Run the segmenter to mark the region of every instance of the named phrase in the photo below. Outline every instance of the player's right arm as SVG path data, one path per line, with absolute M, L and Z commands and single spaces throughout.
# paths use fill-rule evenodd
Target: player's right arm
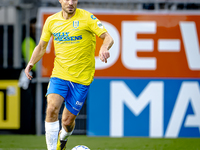
M 39 44 L 36 46 L 34 50 L 30 60 L 25 69 L 25 73 L 28 79 L 31 80 L 33 78 L 29 73 L 33 67 L 42 57 L 45 53 L 46 52 L 46 48 L 48 44 L 49 43 L 42 40 L 40 40 Z
M 48 42 L 52 34 L 50 30 L 50 23 L 51 19 L 49 18 L 47 18 L 43 27 L 42 33 L 39 43 L 35 48 L 32 55 L 30 60 L 25 70 L 25 75 L 26 73 L 27 78 L 31 80 L 32 78 L 32 77 L 29 73 L 33 67 L 42 57 L 45 53 L 46 52 L 46 48 L 48 44 Z

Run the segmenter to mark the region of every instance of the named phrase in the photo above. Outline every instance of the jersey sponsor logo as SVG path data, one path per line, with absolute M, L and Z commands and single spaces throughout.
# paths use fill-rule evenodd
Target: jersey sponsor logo
M 60 33 L 53 33 L 54 39 L 56 41 L 60 41 L 58 42 L 63 41 L 77 41 L 82 40 L 82 35 L 76 36 L 69 36 L 69 32 L 60 32 L 62 33 L 58 32 Z
M 63 23 L 62 23 L 56 22 L 58 23 L 54 23 L 54 25 L 63 25 Z
M 73 21 L 73 26 L 74 28 L 78 28 L 79 26 L 79 21 Z
M 98 19 L 93 15 L 91 15 L 91 18 L 94 20 Z

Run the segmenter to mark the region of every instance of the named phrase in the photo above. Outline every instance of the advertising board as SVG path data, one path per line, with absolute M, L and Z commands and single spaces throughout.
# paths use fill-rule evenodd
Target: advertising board
M 97 38 L 96 54 L 96 67 L 95 78 L 90 89 L 87 102 L 87 117 L 88 121 L 87 128 L 87 135 L 92 136 L 110 136 L 114 137 L 133 136 L 162 137 L 200 137 L 200 81 L 200 51 L 199 47 L 200 27 L 200 13 L 186 12 L 182 13 L 172 12 L 161 13 L 157 12 L 147 13 L 128 12 L 122 13 L 117 13 L 101 11 L 93 11 L 94 15 L 101 21 L 113 38 L 115 42 L 113 46 L 110 50 L 111 56 L 106 64 L 101 62 L 98 57 L 98 52 L 102 43 L 101 39 Z M 53 61 L 54 55 L 52 38 L 49 43 L 47 51 L 42 62 L 42 77 L 49 77 L 53 66 Z M 56 10 L 49 9 L 46 13 L 44 9 L 41 14 L 43 20 L 39 22 L 44 23 L 45 19 Z
M 0 80 L 0 130 L 5 129 L 19 129 L 20 127 L 20 89 L 18 86 L 18 80 Z
M 120 78 L 116 79 L 95 79 L 90 88 L 87 104 L 88 106 L 87 112 L 88 124 L 88 128 L 87 132 L 89 136 L 107 136 L 118 137 L 129 136 L 166 137 L 170 138 L 185 137 L 200 137 L 199 129 L 200 119 L 200 80 L 192 79 L 129 79 Z

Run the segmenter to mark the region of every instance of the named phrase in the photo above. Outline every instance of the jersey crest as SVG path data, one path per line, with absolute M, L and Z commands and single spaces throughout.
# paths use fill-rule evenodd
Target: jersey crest
M 73 21 L 73 26 L 74 28 L 78 28 L 79 26 L 79 21 Z

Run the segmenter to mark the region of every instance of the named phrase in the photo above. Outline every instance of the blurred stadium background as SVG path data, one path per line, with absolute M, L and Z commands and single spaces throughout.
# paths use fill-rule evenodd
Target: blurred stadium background
M 198 51 L 195 51 L 189 59 L 196 60 L 187 66 L 185 52 L 189 52 L 185 50 L 184 39 L 181 39 L 175 40 L 175 47 L 168 51 L 170 55 L 167 54 L 165 47 L 159 50 L 165 52 L 164 60 L 169 60 L 168 64 L 164 64 L 160 72 L 153 73 L 156 69 L 148 68 L 143 70 L 129 66 L 125 69 L 120 65 L 116 64 L 114 69 L 109 70 L 109 66 L 105 69 L 98 69 L 87 100 L 78 117 L 76 127 L 73 134 L 79 135 L 100 136 L 115 136 L 119 137 L 128 136 L 164 137 L 168 135 L 174 137 L 200 137 L 199 129 L 200 125 L 200 112 L 199 114 L 200 106 L 200 61 L 199 40 L 197 41 Z M 39 135 L 44 134 L 44 122 L 46 102 L 45 95 L 49 77 L 44 71 L 52 64 L 45 64 L 39 63 L 33 72 L 34 79 L 29 83 L 23 75 L 22 71 L 25 67 L 27 61 L 30 57 L 30 54 L 39 39 L 42 27 L 42 23 L 41 19 L 44 12 L 48 15 L 61 8 L 58 0 L 0 0 L 0 85 L 0 134 L 34 134 Z M 119 14 L 121 21 L 125 17 L 124 21 L 138 21 L 139 23 L 150 22 L 150 26 L 155 26 L 157 20 L 152 21 L 152 16 L 164 14 L 163 20 L 167 20 L 170 25 L 160 32 L 160 38 L 167 39 L 176 39 L 180 37 L 180 31 L 172 27 L 170 23 L 175 15 L 175 23 L 183 21 L 196 24 L 196 27 L 200 26 L 200 0 L 79 0 L 78 7 L 83 9 L 90 10 L 101 20 L 105 23 L 109 21 L 108 17 L 114 16 L 117 21 Z M 156 105 L 170 110 L 159 110 L 151 113 L 163 111 L 154 118 L 149 110 L 156 107 L 152 106 L 154 102 L 150 100 L 143 105 L 137 110 L 129 105 L 133 104 L 128 100 L 122 100 L 124 109 L 114 111 L 115 107 L 112 92 L 121 91 L 116 87 L 124 87 L 125 94 L 127 90 L 125 84 L 129 86 L 136 97 L 140 95 L 147 85 L 151 83 L 157 85 L 158 82 L 158 87 L 152 87 L 152 94 L 156 90 L 164 102 L 160 106 L 158 101 Z M 115 44 L 121 53 L 127 47 L 123 45 L 126 42 L 121 38 L 129 31 L 124 31 L 119 37 Z M 148 31 L 139 31 L 137 32 L 143 34 L 147 32 L 146 35 L 138 35 L 139 39 L 152 39 L 151 34 L 155 34 L 154 27 Z M 156 45 L 152 50 L 148 49 L 148 54 L 144 55 L 140 52 L 138 53 L 139 57 L 154 57 L 157 53 L 158 49 Z M 189 94 L 183 95 L 182 99 L 177 96 L 182 94 L 178 91 L 182 87 L 191 88 Z M 122 29 L 118 22 L 114 24 L 119 32 L 129 25 L 127 22 Z M 176 107 L 178 112 L 178 118 L 182 119 L 173 124 L 173 118 L 177 118 L 175 112 Z M 114 116 L 110 111 L 111 108 L 114 113 L 123 111 L 124 117 L 119 117 L 123 114 L 118 113 Z M 122 99 L 133 99 L 132 95 L 128 97 L 121 95 Z M 176 14 L 183 15 L 182 21 L 179 17 L 176 22 Z M 200 28 L 197 28 L 196 36 L 200 36 Z M 173 56 L 173 49 L 175 49 L 176 54 L 180 53 L 180 55 Z M 109 104 L 101 103 L 100 100 L 110 102 Z M 117 119 L 114 117 L 121 118 L 115 123 L 120 125 L 113 125 Z M 123 70 L 117 72 L 116 66 Z M 144 98 L 136 98 L 136 100 L 142 101 Z M 155 128 L 162 130 L 155 133 Z M 153 37 L 153 39 L 159 41 L 158 37 Z M 175 30 L 175 36 L 170 36 Z M 170 34 L 165 37 L 167 30 Z M 136 17 L 127 17 L 137 14 Z M 185 25 L 193 27 L 190 23 Z M 186 31 L 188 34 L 194 30 Z M 103 91 L 103 97 L 99 91 Z M 164 73 L 167 68 L 168 74 Z M 189 99 L 183 100 L 185 96 Z M 155 125 L 156 122 L 162 125 Z M 114 23 L 113 18 L 110 23 Z M 148 46 L 148 41 L 144 41 Z M 129 62 L 124 62 L 124 64 L 129 64 Z M 151 98 L 151 94 L 146 97 Z M 116 105 L 116 109 L 121 108 Z M 175 123 L 180 123 L 177 127 Z M 159 94 L 160 86 L 162 89 Z M 163 97 L 162 92 L 166 93 Z M 162 59 L 163 54 L 158 61 Z M 119 133 L 115 131 L 120 129 Z M 149 54 L 154 51 L 153 55 Z M 185 108 L 184 112 L 180 111 Z M 140 107 L 140 103 L 136 106 Z M 157 119 L 161 116 L 161 120 Z M 179 44 L 177 49 L 176 44 Z M 194 45 L 193 49 L 197 48 Z M 184 107 L 179 106 L 184 104 Z M 149 129 L 153 126 L 154 129 Z M 132 133 L 131 129 L 135 130 Z M 176 97 L 178 102 L 176 104 Z M 113 60 L 113 63 L 117 62 Z M 170 122 L 170 116 L 172 117 Z

